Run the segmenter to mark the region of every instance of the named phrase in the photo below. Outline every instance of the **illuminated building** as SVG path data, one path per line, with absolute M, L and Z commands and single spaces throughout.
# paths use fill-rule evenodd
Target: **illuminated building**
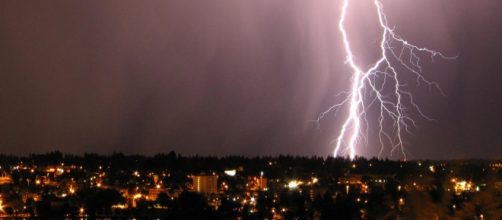
M 25 192 L 21 194 L 21 197 L 22 201 L 26 203 L 27 200 L 29 199 L 33 199 L 35 201 L 39 201 L 41 197 L 41 195 L 37 193 L 29 192 Z
M 260 177 L 252 176 L 253 177 L 248 177 L 248 183 L 246 184 L 248 189 L 254 191 L 260 191 L 267 190 L 267 179 L 261 176 Z
M 218 187 L 217 183 L 218 179 L 218 176 L 214 175 L 194 175 L 193 177 L 192 175 L 193 186 L 193 190 L 200 193 L 211 194 L 217 194 L 218 192 Z
M 338 183 L 341 184 L 357 185 L 361 185 L 363 184 L 362 179 L 363 179 L 361 175 L 352 175 L 350 176 L 344 177 L 340 177 Z
M 148 191 L 148 199 L 153 201 L 157 199 L 159 194 L 165 192 L 165 190 L 164 189 L 159 187 L 154 187 L 156 188 L 150 188 Z
M 0 185 L 5 185 L 12 184 L 13 182 L 11 177 L 9 176 L 1 176 L 0 179 Z
M 159 181 L 159 176 L 157 175 L 153 175 L 153 180 L 154 184 L 157 184 Z

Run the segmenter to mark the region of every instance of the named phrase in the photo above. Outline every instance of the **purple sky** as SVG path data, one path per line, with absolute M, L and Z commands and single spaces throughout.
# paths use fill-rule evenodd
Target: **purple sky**
M 173 150 L 185 154 L 220 155 L 236 154 L 249 155 L 277 154 L 330 155 L 334 147 L 329 143 L 337 136 L 343 114 L 329 116 L 318 126 L 312 122 L 318 114 L 339 100 L 335 95 L 349 87 L 350 71 L 344 64 L 344 55 L 337 25 L 340 1 L 322 0 L 318 1 L 264 0 L 235 1 L 231 0 L 199 1 L 106 1 L 23 1 L 7 0 L 0 3 L 0 153 L 22 154 L 52 150 L 75 153 L 89 152 L 108 153 L 116 151 L 149 154 Z M 446 0 L 384 0 L 383 4 L 389 21 L 400 35 L 417 45 L 430 47 L 450 55 L 459 55 L 458 60 L 423 60 L 424 75 L 440 84 L 447 96 L 426 87 L 410 86 L 424 112 L 435 121 L 417 118 L 418 127 L 406 138 L 410 159 L 433 158 L 502 157 L 502 67 L 502 2 L 498 0 L 470 1 Z M 378 32 L 371 1 L 359 1 L 350 8 L 349 29 L 358 61 L 362 64 L 371 63 L 378 48 Z M 365 156 L 373 156 L 380 150 L 370 135 L 369 145 L 358 150 Z

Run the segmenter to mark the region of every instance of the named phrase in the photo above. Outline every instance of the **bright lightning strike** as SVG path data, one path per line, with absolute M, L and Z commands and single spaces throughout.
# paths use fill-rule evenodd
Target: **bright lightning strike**
M 384 150 L 385 143 L 389 143 L 391 147 L 391 156 L 397 149 L 406 161 L 406 155 L 404 147 L 403 134 L 410 131 L 410 126 L 415 125 L 415 121 L 409 116 L 410 109 L 414 110 L 423 117 L 427 119 L 413 99 L 412 94 L 405 89 L 405 84 L 399 80 L 400 73 L 397 69 L 403 69 L 416 77 L 417 84 L 424 83 L 430 87 L 434 87 L 441 91 L 436 83 L 428 80 L 422 75 L 419 54 L 428 54 L 432 59 L 437 56 L 446 59 L 455 59 L 452 57 L 448 57 L 439 52 L 423 47 L 419 47 L 408 42 L 397 34 L 388 25 L 386 16 L 383 11 L 383 4 L 378 0 L 373 0 L 381 30 L 381 40 L 379 44 L 380 55 L 377 61 L 369 66 L 366 70 L 356 64 L 345 25 L 347 10 L 350 0 L 343 0 L 341 15 L 338 26 L 342 36 L 346 58 L 346 63 L 350 67 L 353 74 L 350 90 L 346 92 L 347 96 L 342 102 L 334 105 L 319 115 L 318 121 L 331 111 L 337 111 L 343 106 L 348 105 L 348 114 L 342 125 L 339 135 L 335 142 L 334 156 L 347 155 L 352 159 L 357 155 L 356 147 L 369 127 L 366 119 L 367 109 L 374 104 L 380 108 L 380 113 L 377 121 L 379 126 L 378 135 L 381 147 L 379 158 Z M 391 128 L 389 133 L 385 127 L 389 127 L 387 121 L 390 121 Z

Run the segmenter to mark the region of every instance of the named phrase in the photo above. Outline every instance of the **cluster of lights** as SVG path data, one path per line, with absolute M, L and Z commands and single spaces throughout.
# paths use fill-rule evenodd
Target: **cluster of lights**
M 301 185 L 304 183 L 301 181 L 293 180 L 291 181 L 287 184 L 287 187 L 292 190 L 295 189 L 296 189 Z
M 495 169 L 502 169 L 502 163 L 492 163 L 494 164 L 490 164 L 490 168 L 491 167 Z
M 452 182 L 454 186 L 453 186 L 455 193 L 460 194 L 463 192 L 475 191 L 479 191 L 480 189 L 478 186 L 474 187 L 474 185 L 471 181 L 461 180 L 457 180 L 456 178 L 452 178 L 451 181 Z
M 134 176 L 139 177 L 141 176 L 139 172 L 138 171 L 134 171 L 133 174 Z
M 292 190 L 296 189 L 302 185 L 305 185 L 310 186 L 318 183 L 319 181 L 320 180 L 316 177 L 312 177 L 311 179 L 303 181 L 301 180 L 292 180 L 288 182 L 285 186 L 286 187 L 291 190 Z
M 128 207 L 128 205 L 126 204 L 116 204 L 112 205 L 112 208 L 117 209 L 127 209 Z
M 367 194 L 369 191 L 369 186 L 366 184 L 362 184 L 361 187 L 361 192 L 365 194 Z

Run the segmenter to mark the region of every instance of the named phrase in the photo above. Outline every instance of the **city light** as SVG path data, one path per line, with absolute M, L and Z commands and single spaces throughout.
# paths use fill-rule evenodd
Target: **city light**
M 467 192 L 475 190 L 479 189 L 478 188 L 474 189 L 473 184 L 472 182 L 463 180 L 459 180 L 453 179 L 452 181 L 454 184 L 454 190 L 456 194 L 460 194 L 463 192 Z M 454 180 L 456 181 L 453 181 Z
M 429 169 L 433 174 L 435 171 L 435 167 L 431 165 L 430 167 L 429 165 Z
M 370 195 L 375 189 L 386 189 L 391 185 L 397 194 L 396 200 L 388 205 L 388 209 L 408 210 L 407 206 L 430 198 L 418 198 L 409 195 L 428 193 L 433 187 L 432 174 L 417 166 L 406 166 L 412 163 L 416 165 L 416 162 L 399 162 L 382 160 L 373 163 L 373 167 L 359 165 L 356 173 L 351 173 L 353 164 L 363 164 L 344 159 L 339 168 L 349 167 L 345 173 L 333 174 L 334 178 L 324 178 L 321 171 L 328 159 L 321 161 L 315 159 L 307 163 L 318 164 L 313 166 L 293 165 L 302 163 L 306 160 L 301 158 L 284 163 L 278 162 L 273 165 L 283 170 L 294 169 L 296 178 L 291 179 L 291 174 L 275 175 L 273 169 L 259 169 L 250 175 L 246 172 L 232 177 L 225 174 L 219 181 L 218 170 L 205 165 L 210 172 L 193 173 L 192 169 L 177 171 L 182 178 L 174 187 L 170 178 L 158 178 L 167 171 L 162 167 L 154 170 L 115 171 L 104 166 L 99 172 L 88 170 L 81 172 L 68 172 L 68 175 L 55 175 L 42 165 L 35 165 L 31 167 L 16 165 L 17 169 L 10 169 L 2 178 L 0 185 L 5 189 L 14 187 L 13 174 L 25 169 L 27 175 L 17 180 L 25 185 L 14 186 L 19 190 L 19 201 L 11 202 L 12 197 L 1 197 L 3 210 L 8 200 L 8 210 L 22 212 L 23 217 L 30 218 L 29 210 L 33 210 L 33 204 L 24 202 L 31 198 L 35 203 L 47 201 L 42 193 L 50 193 L 55 196 L 48 201 L 60 201 L 78 201 L 73 208 L 78 211 L 86 202 L 79 200 L 82 193 L 90 193 L 96 196 L 103 192 L 116 192 L 123 200 L 110 204 L 109 208 L 116 212 L 128 212 L 132 209 L 144 208 L 148 213 L 161 213 L 170 208 L 184 193 L 200 194 L 212 211 L 217 212 L 225 200 L 231 202 L 236 206 L 233 210 L 239 215 L 260 213 L 266 205 L 266 211 L 275 208 L 274 217 L 279 218 L 285 213 L 293 215 L 297 210 L 286 202 L 290 196 L 301 194 L 307 209 L 312 209 L 312 203 L 319 195 L 322 202 L 324 194 L 323 190 L 328 189 L 332 190 L 332 195 L 346 197 L 359 208 L 360 213 L 366 213 L 374 204 Z M 433 167 L 436 173 L 440 169 L 449 175 L 443 181 L 449 196 L 458 196 L 467 193 L 462 202 L 466 203 L 470 195 L 480 195 L 485 189 L 494 190 L 498 186 L 483 182 L 473 182 L 465 178 L 473 174 L 462 172 L 468 163 L 456 161 Z M 400 170 L 400 166 L 409 168 L 406 180 L 396 179 L 396 174 L 386 170 Z M 116 178 L 114 171 L 120 174 L 133 173 L 128 179 Z M 465 206 L 459 203 L 453 203 L 448 207 L 458 209 Z M 273 180 L 262 176 L 261 172 L 274 174 Z M 252 163 L 265 164 L 269 161 L 254 161 L 248 163 L 254 167 Z M 40 172 L 30 173 L 34 166 L 39 168 Z M 40 180 L 40 185 L 28 184 L 36 180 Z M 91 209 L 85 211 L 88 215 L 96 213 Z M 3 213 L 0 217 L 14 217 L 9 214 Z M 481 166 L 479 175 L 486 174 Z M 80 169 L 76 165 L 67 169 Z M 107 173 L 106 179 L 98 176 Z M 138 177 L 133 172 L 144 173 Z M 389 196 L 387 190 L 383 190 L 384 195 Z M 271 201 L 268 205 L 259 201 Z M 448 173 L 454 169 L 455 176 Z M 159 200 L 161 194 L 165 194 L 163 199 Z M 285 188 L 289 193 L 283 194 Z M 15 204 L 19 207 L 10 207 Z
M 225 170 L 224 173 L 229 176 L 235 176 L 236 174 L 236 170 L 234 169 L 230 170 Z
M 298 188 L 298 187 L 300 184 L 300 182 L 295 180 L 293 180 L 289 182 L 287 186 L 288 186 L 289 189 L 294 189 Z
M 312 183 L 314 184 L 318 182 L 318 178 L 314 177 L 312 179 Z

